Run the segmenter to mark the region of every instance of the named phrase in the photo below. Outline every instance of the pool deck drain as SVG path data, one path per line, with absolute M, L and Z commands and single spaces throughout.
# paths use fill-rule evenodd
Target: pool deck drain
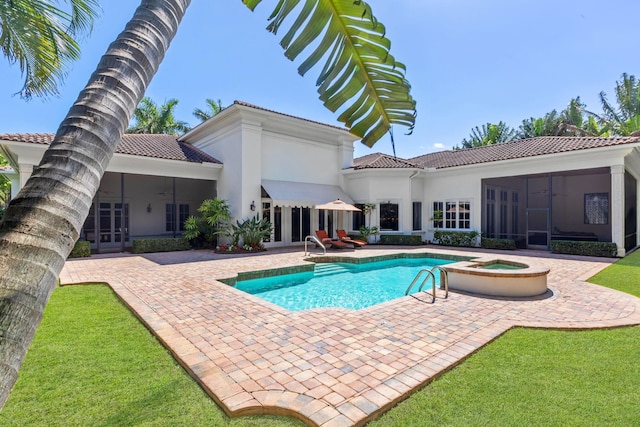
M 305 263 L 302 249 L 289 248 L 242 256 L 218 255 L 210 251 L 194 251 L 138 255 L 121 254 L 68 261 L 61 274 L 62 284 L 105 282 L 109 284 L 117 294 L 149 328 L 228 415 L 271 414 L 295 417 L 310 425 L 329 426 L 363 425 L 512 327 L 518 326 L 567 329 L 615 327 L 640 324 L 640 299 L 628 294 L 583 282 L 615 260 L 558 256 L 526 251 L 499 254 L 501 259 L 549 267 L 549 294 L 544 298 L 516 299 L 487 298 L 452 292 L 447 299 L 438 298 L 433 305 L 428 294 L 405 297 L 356 311 L 330 308 L 292 312 L 232 288 L 216 280 L 231 277 L 240 272 L 295 266 Z M 483 257 L 492 252 L 450 250 L 437 247 L 378 247 L 340 251 L 341 256 L 366 257 L 391 254 L 423 252 Z

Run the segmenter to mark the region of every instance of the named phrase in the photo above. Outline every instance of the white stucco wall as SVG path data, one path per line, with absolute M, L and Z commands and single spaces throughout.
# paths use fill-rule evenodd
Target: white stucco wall
M 235 219 L 248 218 L 261 210 L 261 180 L 270 180 L 343 186 L 341 170 L 351 165 L 353 154 L 353 143 L 357 138 L 342 129 L 249 106 L 234 104 L 184 136 L 182 140 L 190 143 L 221 161 L 224 165 L 218 185 L 218 196 L 229 201 Z M 289 217 L 287 207 L 283 213 L 283 221 L 287 221 Z M 312 223 L 317 224 L 317 214 L 312 212 Z M 256 206 L 256 212 L 249 211 L 252 201 Z
M 380 204 L 388 202 L 398 204 L 399 218 L 397 231 L 381 230 L 381 234 L 412 234 L 412 205 L 413 201 L 422 201 L 423 180 L 411 176 L 417 175 L 420 171 L 416 169 L 364 169 L 366 170 L 350 171 L 344 173 L 345 189 L 354 199 L 355 203 L 376 203 L 376 208 L 366 220 L 369 226 L 380 226 Z M 425 208 L 423 203 L 423 217 Z
M 564 153 L 504 161 L 427 171 L 424 180 L 424 199 L 430 216 L 433 201 L 461 200 L 465 199 L 471 201 L 471 230 L 482 231 L 482 205 L 482 180 L 488 178 L 506 177 L 598 168 L 621 168 L 625 161 L 625 156 L 633 150 L 626 147 L 611 147 L 595 150 L 575 151 Z M 612 239 L 620 246 L 623 242 L 621 216 L 622 208 L 619 194 L 621 189 L 618 183 L 616 188 L 611 189 L 611 217 Z M 603 192 L 610 190 L 603 187 L 602 181 L 593 182 L 594 188 L 603 188 Z M 428 240 L 433 239 L 433 228 L 425 235 Z M 575 223 L 583 222 L 580 217 Z M 433 224 L 428 224 L 429 229 Z M 583 194 L 578 195 L 582 198 Z

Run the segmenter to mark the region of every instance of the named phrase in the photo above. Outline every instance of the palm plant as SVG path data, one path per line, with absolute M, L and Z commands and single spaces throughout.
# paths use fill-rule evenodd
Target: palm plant
M 197 108 L 193 111 L 193 115 L 197 118 L 202 122 L 204 122 L 219 113 L 223 108 L 220 98 L 216 101 L 210 98 L 205 99 L 206 106 L 205 110 Z
M 0 227 L 0 339 L 0 405 L 4 404 L 17 377 L 17 373 L 66 258 L 75 244 L 103 175 L 136 107 L 157 70 L 191 0 L 142 0 L 131 20 L 109 47 L 58 129 L 56 136 L 20 193 L 9 204 Z M 390 41 L 384 37 L 384 26 L 373 17 L 369 5 L 363 1 L 343 0 L 308 0 L 282 41 L 286 56 L 293 59 L 320 37 L 322 38 L 298 69 L 303 75 L 322 58 L 326 60 L 318 80 L 318 90 L 325 105 L 333 111 L 342 108 L 339 118 L 370 147 L 394 124 L 406 125 L 411 129 L 415 120 L 415 102 L 409 93 L 410 85 L 404 77 L 405 67 L 389 54 Z M 280 0 L 272 16 L 270 30 L 277 31 L 298 0 Z M 244 0 L 252 10 L 260 0 Z
M 225 232 L 225 224 L 231 220 L 230 208 L 227 202 L 222 199 L 215 198 L 204 200 L 198 210 L 201 216 L 190 216 L 185 222 L 185 229 L 182 237 L 188 240 L 193 241 L 196 247 L 215 247 L 217 243 L 217 236 Z
M 134 112 L 133 119 L 135 124 L 127 129 L 125 133 L 150 134 L 163 134 L 178 135 L 188 131 L 190 128 L 187 122 L 175 120 L 174 111 L 179 101 L 175 99 L 170 99 L 159 106 L 149 97 L 144 97 Z
M 566 109 L 562 113 L 562 117 L 564 130 L 563 134 L 571 136 L 608 136 L 608 127 L 599 125 L 597 118 L 586 110 L 586 105 L 580 101 L 580 97 L 572 99 Z
M 22 88 L 19 92 L 22 97 L 43 96 L 58 94 L 58 85 L 63 79 L 69 64 L 80 57 L 80 48 L 77 40 L 91 31 L 94 20 L 98 14 L 99 4 L 97 0 L 63 0 L 70 5 L 68 11 L 57 6 L 61 1 L 21 0 L 19 1 L 0 1 L 0 48 L 4 56 L 12 63 L 17 63 L 25 80 Z
M 496 124 L 488 123 L 481 128 L 477 126 L 473 128 L 468 140 L 467 138 L 463 139 L 462 144 L 462 148 L 471 148 L 502 143 L 510 141 L 516 138 L 517 132 L 503 122 L 501 121 Z
M 532 117 L 523 121 L 516 136 L 519 139 L 523 139 L 544 136 L 552 136 L 561 135 L 564 129 L 562 117 L 558 114 L 556 110 L 552 110 L 551 112 L 540 118 L 536 118 Z
M 236 221 L 237 225 L 233 225 L 233 232 L 242 240 L 242 244 L 248 249 L 254 249 L 263 247 L 262 243 L 264 239 L 270 236 L 273 228 L 272 224 L 265 218 L 259 219 L 256 215 L 255 217 L 241 221 Z
M 600 92 L 600 97 L 603 113 L 599 118 L 610 128 L 613 134 L 622 136 L 626 136 L 630 135 L 636 131 L 640 130 L 640 82 L 634 76 L 623 73 L 620 81 L 616 81 L 615 96 L 616 96 L 617 106 L 610 103 L 605 92 Z

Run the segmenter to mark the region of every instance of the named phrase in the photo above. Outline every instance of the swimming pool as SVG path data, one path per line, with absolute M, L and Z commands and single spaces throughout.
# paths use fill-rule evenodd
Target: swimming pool
M 264 278 L 237 281 L 236 288 L 278 305 L 291 311 L 299 311 L 315 308 L 328 307 L 352 309 L 360 309 L 404 296 L 408 286 L 420 270 L 454 262 L 448 260 L 428 258 L 404 258 L 360 264 L 340 263 L 317 263 L 314 271 L 276 276 Z M 415 286 L 412 293 L 417 292 L 419 286 Z

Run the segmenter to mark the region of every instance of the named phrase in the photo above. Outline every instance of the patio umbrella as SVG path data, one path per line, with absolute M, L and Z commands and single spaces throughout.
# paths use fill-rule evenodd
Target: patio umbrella
M 323 210 L 346 211 L 360 211 L 362 210 L 352 205 L 338 199 L 324 204 L 316 205 L 315 209 Z

